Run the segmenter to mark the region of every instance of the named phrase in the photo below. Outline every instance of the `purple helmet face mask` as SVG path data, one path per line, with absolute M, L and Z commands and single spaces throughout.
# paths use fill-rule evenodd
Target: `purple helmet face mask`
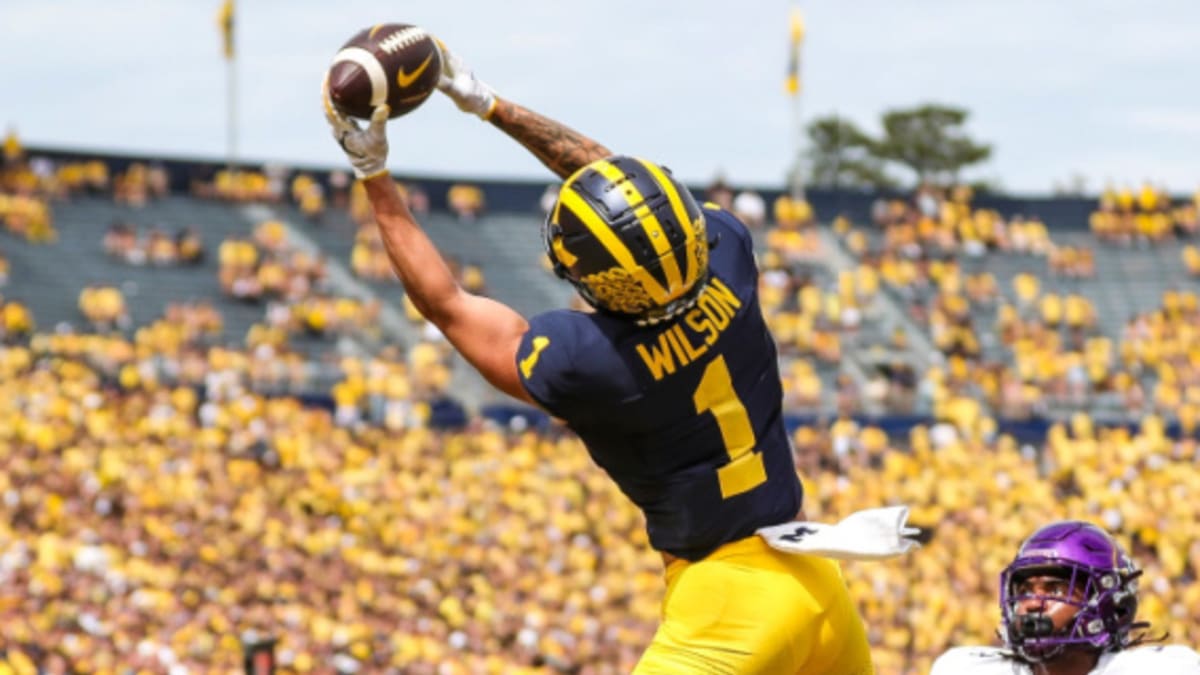
M 1015 559 L 1001 574 L 1000 598 L 1003 636 L 1008 647 L 1030 661 L 1044 661 L 1056 656 L 1069 646 L 1081 646 L 1099 650 L 1115 650 L 1125 647 L 1135 617 L 1137 604 L 1136 585 L 1137 570 L 1123 550 L 1106 532 L 1095 526 L 1081 521 L 1060 521 L 1039 529 L 1023 543 Z M 1018 606 L 1030 598 L 1046 603 L 1058 602 L 1074 606 L 1079 610 L 1060 631 L 1028 630 L 1029 620 L 1018 613 Z M 1020 579 L 1041 574 L 1061 577 L 1069 583 L 1064 597 L 1017 593 L 1015 586 Z

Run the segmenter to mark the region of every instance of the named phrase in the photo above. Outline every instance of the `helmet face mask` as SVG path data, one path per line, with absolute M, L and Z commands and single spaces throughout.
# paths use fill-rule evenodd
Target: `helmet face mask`
M 543 228 L 544 245 L 556 274 L 572 283 L 585 301 L 599 311 L 647 325 L 675 317 L 692 305 L 707 282 L 709 246 L 704 215 L 686 188 L 673 178 L 668 170 L 643 160 L 622 156 L 615 156 L 586 165 L 566 180 Z
M 1136 578 L 1140 573 L 1116 541 L 1100 528 L 1081 521 L 1061 521 L 1041 528 L 1023 543 L 1014 560 L 1001 574 L 1000 602 L 1002 615 L 1001 631 L 1008 647 L 1029 662 L 1052 660 L 1070 646 L 1101 651 L 1116 651 L 1128 645 L 1137 607 Z M 1056 577 L 1062 580 L 1061 592 L 1038 594 L 1026 589 L 1025 580 L 1034 577 Z M 1031 604 L 1043 608 L 1053 608 L 1045 615 L 1033 615 L 1022 609 Z M 1061 625 L 1050 626 L 1048 615 L 1069 615 Z

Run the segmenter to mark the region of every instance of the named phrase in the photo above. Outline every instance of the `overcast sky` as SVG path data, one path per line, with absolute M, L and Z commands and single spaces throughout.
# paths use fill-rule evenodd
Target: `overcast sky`
M 379 22 L 416 23 L 439 35 L 503 95 L 569 124 L 618 151 L 659 160 L 690 181 L 704 182 L 722 171 L 732 182 L 780 187 L 796 136 L 790 99 L 783 92 L 790 7 L 788 0 L 608 0 L 602 4 L 547 0 L 427 0 L 422 2 L 345 0 L 238 0 L 239 153 L 243 158 L 333 167 L 344 163 L 317 106 L 320 79 L 333 53 L 357 29 Z M 992 159 L 972 176 L 994 180 L 1012 192 L 1043 192 L 1079 173 L 1093 192 L 1107 181 L 1134 184 L 1147 180 L 1189 193 L 1200 186 L 1200 3 L 1195 0 L 1116 2 L 1105 0 L 1010 0 L 989 2 L 953 0 L 800 1 L 809 31 L 803 54 L 803 115 L 839 113 L 874 131 L 882 110 L 930 101 L 960 105 L 972 111 L 967 130 L 996 148 Z M 226 70 L 215 20 L 218 0 L 0 0 L 0 125 L 15 125 L 25 143 L 223 158 L 226 146 Z M 484 177 L 547 178 L 550 174 L 508 139 L 437 97 L 389 126 L 393 171 Z

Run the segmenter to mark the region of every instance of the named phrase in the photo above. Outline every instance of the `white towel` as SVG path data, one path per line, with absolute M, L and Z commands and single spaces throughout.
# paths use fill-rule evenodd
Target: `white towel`
M 842 560 L 881 560 L 901 555 L 920 545 L 910 537 L 919 534 L 919 529 L 906 526 L 909 509 L 906 505 L 862 510 L 852 514 L 835 525 L 803 521 L 787 523 L 761 528 L 757 532 L 773 548 L 790 553 L 812 555 Z

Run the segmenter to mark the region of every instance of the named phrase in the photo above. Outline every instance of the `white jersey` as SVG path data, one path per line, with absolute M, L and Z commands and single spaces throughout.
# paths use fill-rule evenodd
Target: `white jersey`
M 1090 675 L 1200 675 L 1200 654 L 1186 646 L 1170 645 L 1166 646 L 1147 646 L 1102 654 L 1096 666 L 1090 671 Z M 949 650 L 934 662 L 929 675 L 1033 675 L 1033 670 L 1027 665 L 1007 656 L 1005 650 L 993 647 L 960 647 Z

